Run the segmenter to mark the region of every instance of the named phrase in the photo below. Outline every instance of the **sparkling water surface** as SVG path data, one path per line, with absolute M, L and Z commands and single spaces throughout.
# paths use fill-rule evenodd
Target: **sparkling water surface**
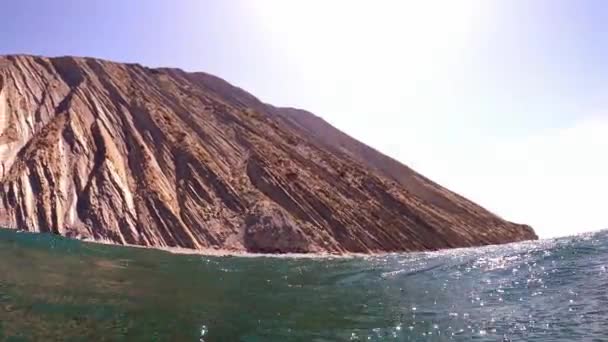
M 608 231 L 557 239 L 480 248 L 359 258 L 214 257 L 170 254 L 165 252 L 85 243 L 55 236 L 0 230 L 0 341 L 381 341 L 608 341 Z

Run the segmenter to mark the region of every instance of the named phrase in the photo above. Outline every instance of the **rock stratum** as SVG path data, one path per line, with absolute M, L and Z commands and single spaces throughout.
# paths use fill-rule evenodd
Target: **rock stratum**
M 0 57 L 0 221 L 20 229 L 122 244 L 271 253 L 357 252 L 362 253 L 429 250 L 503 243 L 538 238 L 529 226 L 508 222 L 466 199 L 436 184 L 407 167 L 348 136 L 312 114 L 298 109 L 274 107 L 263 103 L 245 91 L 211 75 L 166 68 L 151 69 L 137 64 L 122 64 L 97 59 L 68 57 L 50 58 L 18 55 Z

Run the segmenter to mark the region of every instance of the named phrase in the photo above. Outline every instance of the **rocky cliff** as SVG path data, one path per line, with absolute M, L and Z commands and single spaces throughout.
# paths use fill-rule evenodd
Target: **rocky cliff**
M 502 243 L 537 238 L 530 227 L 508 222 L 346 135 L 310 113 L 294 109 L 272 107 L 222 80 L 204 73 L 187 73 L 177 69 L 151 69 L 135 64 L 122 64 L 87 58 L 46 58 L 30 56 L 0 56 L 0 220 L 22 229 L 128 244 L 199 249 L 214 248 L 254 252 L 353 252 L 412 251 Z

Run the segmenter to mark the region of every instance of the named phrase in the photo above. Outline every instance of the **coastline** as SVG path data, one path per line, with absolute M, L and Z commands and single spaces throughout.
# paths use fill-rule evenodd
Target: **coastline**
M 82 239 L 75 239 L 84 242 L 108 245 L 120 247 L 130 247 L 144 249 L 157 250 L 173 254 L 182 255 L 196 255 L 214 257 L 231 257 L 254 258 L 266 257 L 269 258 L 291 258 L 314 259 L 349 259 L 358 258 L 381 257 L 396 255 L 420 253 L 444 253 L 447 251 L 453 252 L 463 250 L 481 248 L 489 248 L 508 245 L 526 243 L 535 243 L 541 241 L 548 241 L 553 239 L 542 239 L 517 241 L 499 244 L 454 248 L 434 250 L 391 252 L 356 253 L 352 252 L 334 253 L 321 252 L 311 253 L 254 253 L 238 250 L 220 249 L 210 248 L 197 250 L 179 247 L 145 246 L 129 244 L 119 244 L 109 241 L 104 240 Z M 587 234 L 582 233 L 571 236 L 573 237 Z M 591 234 L 596 232 L 587 232 Z
M 194 255 L 212 257 L 272 258 L 331 259 L 348 259 L 357 258 L 380 257 L 403 254 L 418 253 L 440 253 L 448 251 L 454 251 L 472 248 L 479 248 L 500 246 L 527 242 L 532 243 L 540 240 L 531 240 L 517 241 L 503 244 L 487 245 L 472 247 L 464 247 L 438 250 L 389 252 L 355 253 L 351 252 L 335 253 L 322 252 L 308 253 L 255 253 L 234 249 L 207 248 L 205 249 L 192 249 L 180 247 L 156 246 L 146 246 L 131 244 L 120 244 L 109 240 L 78 237 L 69 237 L 61 235 L 53 235 L 65 239 L 79 241 L 85 243 L 98 244 L 119 247 L 129 247 L 142 249 L 155 250 L 178 255 Z M 1 227 L 5 230 L 13 231 L 22 234 L 46 234 L 44 233 Z M 573 236 L 585 235 L 585 233 L 580 233 Z M 539 239 L 546 241 L 552 239 Z

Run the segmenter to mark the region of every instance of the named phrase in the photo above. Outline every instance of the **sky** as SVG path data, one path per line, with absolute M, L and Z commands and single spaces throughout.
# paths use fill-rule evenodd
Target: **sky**
M 456 1 L 258 0 L 95 0 L 1 1 L 0 54 L 24 53 L 51 56 L 64 55 L 89 56 L 153 66 L 169 66 L 212 73 L 254 94 L 267 103 L 308 109 L 352 136 L 410 166 L 426 176 L 476 202 L 506 219 L 532 225 L 541 237 L 552 237 L 608 228 L 608 212 L 605 202 L 608 191 L 608 39 L 608 2 L 580 0 L 460 0 Z

